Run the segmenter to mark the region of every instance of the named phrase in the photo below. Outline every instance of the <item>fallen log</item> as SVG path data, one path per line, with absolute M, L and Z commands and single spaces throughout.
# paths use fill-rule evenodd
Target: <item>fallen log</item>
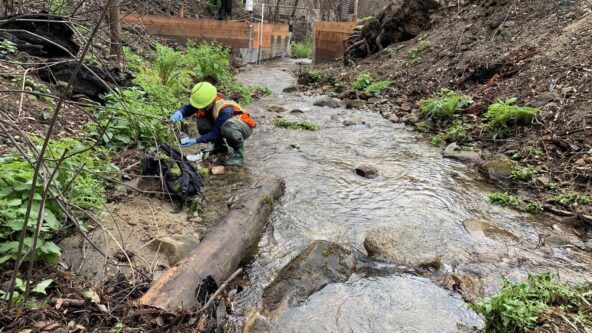
M 228 213 L 188 256 L 162 275 L 146 293 L 139 300 L 139 305 L 152 306 L 173 313 L 177 313 L 183 310 L 189 309 L 206 300 L 208 295 L 216 291 L 218 285 L 228 278 L 246 258 L 250 249 L 256 246 L 268 218 L 273 208 L 273 203 L 284 194 L 285 186 L 284 181 L 280 178 L 271 176 L 262 179 L 251 189 L 241 196 L 237 202 L 231 206 Z
M 344 63 L 347 64 L 354 60 L 362 58 L 382 50 L 391 44 L 412 39 L 418 35 L 429 26 L 430 19 L 429 14 L 440 6 L 438 0 L 403 0 L 398 2 L 389 4 L 374 18 L 364 25 L 358 34 L 348 39 L 344 56 Z

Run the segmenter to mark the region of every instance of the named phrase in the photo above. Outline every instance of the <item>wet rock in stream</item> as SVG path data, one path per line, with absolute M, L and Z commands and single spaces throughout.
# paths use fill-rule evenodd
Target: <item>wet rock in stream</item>
M 368 165 L 363 165 L 356 167 L 354 171 L 356 172 L 356 174 L 362 177 L 371 179 L 376 178 L 379 174 L 378 170 L 376 167 Z
M 337 108 L 340 107 L 341 103 L 340 99 L 326 97 L 324 98 L 323 98 L 314 102 L 313 105 L 316 106 L 321 106 L 321 107 L 325 106 L 333 108 Z
M 296 306 L 305 301 L 312 294 L 318 291 L 330 283 L 339 282 L 345 282 L 351 275 L 356 263 L 355 254 L 346 250 L 340 246 L 326 241 L 316 241 L 286 266 L 282 270 L 275 279 L 263 292 L 263 306 L 265 312 L 274 312 L 286 307 Z
M 513 162 L 507 159 L 497 159 L 493 160 L 484 162 L 479 165 L 479 171 L 485 175 L 489 180 L 504 183 L 509 182 L 511 174 L 515 166 Z
M 412 268 L 421 269 L 428 269 L 439 270 L 443 263 L 449 264 L 463 262 L 469 257 L 469 253 L 461 248 L 452 250 L 446 245 L 447 240 L 437 235 L 428 235 L 417 229 L 411 229 L 406 226 L 400 226 L 395 225 L 387 227 L 381 227 L 368 232 L 364 241 L 364 246 L 369 256 L 377 258 Z
M 469 163 L 473 163 L 477 164 L 481 161 L 480 154 L 476 152 L 468 151 L 463 151 L 460 146 L 455 143 L 450 143 L 452 144 L 448 145 L 442 153 L 443 157 L 457 160 L 462 162 Z

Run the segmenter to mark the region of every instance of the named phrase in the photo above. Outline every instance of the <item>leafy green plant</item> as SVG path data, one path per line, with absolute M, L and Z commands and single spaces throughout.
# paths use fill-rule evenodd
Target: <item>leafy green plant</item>
M 418 40 L 418 46 L 415 48 L 409 50 L 408 52 L 408 56 L 413 60 L 419 60 L 419 57 L 422 52 L 430 48 L 432 43 L 428 40 L 424 39 L 420 37 Z
M 487 111 L 484 116 L 484 119 L 486 123 L 485 128 L 492 132 L 496 138 L 500 138 L 508 136 L 511 132 L 511 126 L 528 122 L 537 115 L 541 110 L 537 108 L 516 106 L 512 105 L 518 100 L 515 98 L 510 98 L 504 101 L 499 100 L 495 103 L 489 106 Z
M 311 131 L 315 131 L 320 129 L 320 127 L 312 122 L 307 120 L 302 121 L 298 121 L 290 120 L 283 118 L 279 118 L 281 119 L 276 119 L 273 123 L 274 125 L 278 127 L 282 127 L 292 129 L 301 129 Z
M 511 171 L 511 175 L 510 178 L 514 180 L 527 181 L 531 180 L 535 175 L 535 173 L 536 173 L 534 169 L 530 167 L 523 167 L 517 166 Z
M 557 183 L 553 182 L 551 182 L 546 185 L 546 187 L 547 189 L 553 191 L 557 189 L 558 188 Z
M 170 115 L 179 102 L 172 95 L 168 96 L 172 102 L 165 106 L 161 106 L 149 100 L 146 93 L 134 87 L 105 96 L 106 106 L 97 108 L 94 114 L 94 121 L 88 124 L 90 138 L 97 141 L 101 144 L 116 149 L 135 147 L 142 149 L 153 145 L 157 142 L 169 142 L 173 140 L 172 133 L 163 120 Z
M 65 16 L 67 13 L 67 1 L 65 0 L 49 0 L 47 4 L 47 9 L 49 13 L 57 15 Z
M 13 54 L 17 51 L 16 44 L 11 41 L 5 39 L 5 40 L 0 41 L 0 55 L 2 56 L 6 56 L 12 54 Z
M 390 48 L 386 49 L 389 59 L 390 58 L 394 58 L 396 55 L 396 50 L 393 48 Z
M 525 211 L 532 213 L 536 213 L 544 211 L 544 206 L 540 203 L 535 201 L 531 202 L 526 202 L 520 197 L 509 194 L 506 192 L 495 192 L 487 195 L 487 198 L 493 203 L 503 206 L 513 208 L 518 210 Z
M 374 81 L 373 77 L 368 73 L 362 73 L 358 75 L 358 76 L 352 83 L 352 88 L 356 89 L 357 90 L 362 90 L 366 89 L 372 85 Z M 384 81 L 387 82 L 389 81 Z M 390 81 L 389 84 L 390 86 Z
M 419 102 L 422 104 L 420 110 L 426 117 L 437 120 L 444 120 L 453 116 L 456 112 L 473 103 L 472 99 L 469 97 L 447 89 L 443 89 L 435 95 L 439 96 L 435 98 L 424 99 Z
M 465 123 L 461 120 L 456 120 L 446 131 L 432 137 L 432 144 L 439 146 L 443 141 L 450 142 L 455 142 L 460 145 L 464 144 L 466 142 L 468 134 L 466 133 L 471 130 L 472 130 L 473 126 Z
M 118 170 L 110 164 L 105 151 L 98 149 L 92 150 L 73 139 L 63 139 L 59 141 L 51 141 L 47 151 L 47 157 L 46 164 L 50 170 L 56 170 L 54 180 L 50 188 L 55 193 L 59 192 L 63 194 L 60 200 L 69 204 L 74 215 L 80 218 L 86 217 L 89 213 L 100 217 L 105 203 L 106 184 L 97 175 L 109 176 Z M 33 166 L 20 155 L 8 154 L 0 158 L 0 264 L 15 259 L 18 246 L 17 236 L 23 229 L 34 170 Z M 52 198 L 48 198 L 44 207 L 42 207 L 43 182 L 37 182 L 31 208 L 31 212 L 24 244 L 24 252 L 28 254 L 33 244 L 33 235 L 38 217 L 42 214 L 43 222 L 36 245 L 37 258 L 44 262 L 56 263 L 61 251 L 51 240 L 54 234 L 62 228 L 64 217 L 60 208 Z M 40 139 L 32 138 L 35 143 L 40 144 Z M 58 164 L 62 156 L 67 157 Z
M 572 208 L 576 202 L 580 204 L 590 204 L 592 201 L 591 197 L 577 192 L 573 192 L 568 194 L 560 194 L 555 196 L 550 200 L 553 202 L 563 205 L 563 206 Z
M 527 204 L 526 209 L 528 212 L 533 213 L 543 212 L 544 210 L 543 205 L 539 202 L 531 202 Z
M 535 157 L 544 156 L 544 153 L 534 147 L 530 146 L 529 146 L 525 148 L 525 153 L 526 157 Z
M 382 96 L 391 85 L 391 81 L 385 80 L 381 81 L 375 82 L 366 87 L 364 90 L 368 93 L 375 97 Z
M 520 198 L 516 196 L 510 194 L 506 192 L 495 192 L 487 195 L 487 198 L 493 203 L 503 206 L 515 208 L 520 208 L 524 206 L 524 201 Z
M 119 322 L 114 325 L 114 329 L 115 333 L 119 333 L 123 332 L 124 327 L 126 327 L 121 323 Z
M 308 73 L 308 77 L 311 83 L 324 81 L 327 74 L 325 70 L 318 68 L 320 69 L 312 69 L 307 72 Z
M 439 146 L 443 143 L 441 142 L 445 142 L 445 139 L 444 139 L 442 134 L 437 134 L 439 135 L 434 135 L 431 139 L 431 144 L 435 146 Z
M 189 70 L 198 81 L 210 81 L 214 83 L 222 84 L 226 81 L 235 81 L 231 74 L 230 59 L 230 49 L 222 44 L 202 42 L 200 43 L 188 42 L 185 54 L 180 65 Z
M 22 301 L 21 296 L 26 290 L 26 282 L 19 278 L 15 278 L 15 289 L 13 292 L 13 298 L 12 298 L 15 303 L 18 303 Z M 33 289 L 30 289 L 31 293 L 46 295 L 47 293 L 47 289 L 54 281 L 51 279 L 46 279 L 34 285 Z M 0 301 L 8 301 L 9 297 L 9 292 L 0 289 Z M 30 281 L 29 285 L 32 285 L 32 281 Z
M 312 56 L 313 51 L 312 44 L 312 38 L 308 35 L 305 40 L 300 42 L 296 42 L 292 43 L 291 53 L 294 58 L 311 58 Z
M 503 287 L 500 292 L 492 296 L 480 299 L 476 304 L 470 306 L 485 317 L 485 331 L 493 333 L 511 333 L 526 332 L 537 327 L 543 314 L 551 317 L 555 311 L 560 311 L 562 319 L 568 321 L 571 327 L 575 327 L 578 332 L 576 325 L 590 325 L 591 317 L 585 313 L 590 297 L 589 292 L 583 292 L 577 288 L 558 284 L 549 272 L 528 276 L 527 282 L 513 282 L 505 278 L 503 280 Z M 572 322 L 567 316 L 577 319 Z
M 126 65 L 133 71 L 137 73 L 137 72 L 141 72 L 140 71 L 143 67 L 148 66 L 148 62 L 144 58 L 137 54 L 132 51 L 130 47 L 126 46 L 123 46 L 123 51 L 124 57 L 126 61 Z

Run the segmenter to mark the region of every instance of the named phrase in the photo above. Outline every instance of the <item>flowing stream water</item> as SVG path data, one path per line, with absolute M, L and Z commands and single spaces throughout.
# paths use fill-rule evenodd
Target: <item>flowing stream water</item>
M 501 286 L 500 275 L 523 279 L 528 273 L 550 271 L 569 281 L 587 277 L 592 266 L 587 244 L 541 215 L 531 216 L 492 205 L 484 195 L 493 189 L 478 181 L 479 177 L 468 166 L 442 158 L 439 150 L 416 139 L 416 133 L 402 125 L 390 123 L 375 112 L 313 106 L 313 102 L 320 98 L 282 92 L 283 88 L 295 83 L 293 61 L 284 60 L 246 69 L 236 78 L 244 83 L 269 87 L 274 93 L 248 107 L 260 124 L 247 143 L 247 170 L 254 179 L 272 173 L 280 175 L 286 181 L 286 194 L 276 205 L 268 227 L 247 270 L 251 285 L 239 298 L 236 308 L 245 331 L 306 332 L 465 332 L 483 325 L 481 318 L 468 308 L 458 293 L 442 287 L 441 282 L 447 275 L 454 274 L 472 277 L 482 285 L 478 295 L 494 292 Z M 377 264 L 373 274 L 356 272 L 345 282 L 328 284 L 308 297 L 306 301 L 271 314 L 260 315 L 263 291 L 286 265 L 316 240 L 325 240 L 365 255 L 364 241 L 367 233 L 380 227 L 397 227 L 419 236 L 423 241 L 402 249 L 412 256 L 428 249 L 441 254 L 442 262 L 436 273 L 422 276 L 395 269 L 389 263 Z M 270 123 L 279 115 L 289 119 L 313 121 L 322 128 L 313 132 L 276 128 Z M 353 170 L 362 163 L 379 169 L 379 176 L 373 180 L 360 177 Z M 269 104 L 281 105 L 288 111 L 280 114 L 266 111 Z M 546 244 L 548 237 L 568 240 L 560 244 Z M 343 120 L 354 118 L 357 125 L 344 127 Z M 408 236 L 402 235 L 400 240 L 395 237 L 398 242 L 405 242 Z M 297 108 L 302 113 L 290 113 Z

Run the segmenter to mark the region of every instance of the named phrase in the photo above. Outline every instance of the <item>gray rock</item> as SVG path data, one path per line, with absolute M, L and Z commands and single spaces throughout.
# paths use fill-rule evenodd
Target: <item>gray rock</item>
M 276 113 L 286 112 L 287 111 L 284 107 L 277 105 L 269 105 L 267 108 L 268 111 Z
M 292 114 L 302 114 L 305 112 L 302 110 L 298 109 L 294 109 L 289 112 Z
M 357 92 L 354 90 L 347 90 L 341 93 L 340 93 L 338 97 L 343 100 L 350 99 L 355 99 L 357 96 Z
M 410 112 L 412 109 L 411 105 L 407 103 L 405 103 L 400 106 L 400 110 L 406 112 Z
M 372 97 L 368 99 L 368 103 L 371 104 L 377 104 L 381 102 L 381 99 L 376 97 Z
M 561 100 L 561 96 L 556 92 L 547 92 L 536 97 L 532 103 L 531 104 L 536 107 L 543 107 L 549 104 L 550 103 L 556 102 Z
M 346 126 L 352 126 L 360 124 L 360 120 L 357 118 L 351 118 L 344 120 L 343 125 Z
M 442 244 L 436 243 L 426 238 L 416 229 L 412 229 L 401 226 L 393 226 L 391 227 L 381 227 L 371 231 L 367 234 L 364 242 L 364 246 L 369 256 L 385 260 L 412 268 L 431 267 L 437 270 L 441 267 L 441 254 Z
M 294 86 L 290 86 L 283 89 L 283 92 L 287 93 L 291 93 L 296 92 L 300 90 L 301 86 L 297 85 L 292 85 Z
M 419 122 L 419 117 L 413 114 L 406 114 L 402 119 L 402 120 L 405 124 L 412 125 L 413 125 Z
M 375 178 L 379 175 L 378 169 L 373 166 L 367 165 L 360 165 L 362 166 L 358 166 L 355 170 L 356 174 L 363 177 L 371 179 Z
M 429 119 L 421 121 L 420 121 L 416 123 L 416 127 L 421 130 L 427 132 L 429 132 L 436 128 L 434 127 L 436 126 L 433 120 Z
M 540 186 L 546 186 L 551 183 L 551 179 L 549 177 L 545 176 L 540 176 L 535 179 L 535 183 Z
M 291 307 L 301 304 L 312 294 L 328 284 L 338 282 L 345 282 L 351 275 L 355 268 L 357 259 L 353 253 L 344 249 L 340 246 L 326 241 L 317 241 L 312 244 L 282 269 L 275 279 L 263 292 L 263 307 L 266 312 L 280 311 L 285 306 Z
M 473 163 L 477 164 L 481 162 L 480 154 L 476 152 L 466 151 L 462 151 L 461 147 L 460 147 L 454 142 L 447 146 L 442 153 L 443 157 L 457 160 L 468 163 Z
M 347 109 L 359 109 L 363 107 L 366 103 L 365 101 L 357 99 L 353 99 L 355 100 L 346 100 L 344 104 Z
M 338 99 L 334 98 L 330 98 L 326 97 L 316 101 L 312 104 L 315 106 L 319 106 L 323 107 L 325 106 L 333 108 L 337 108 L 341 105 L 341 101 Z
M 185 257 L 196 248 L 200 241 L 199 237 L 196 235 L 174 235 L 170 237 L 162 237 L 160 238 L 152 244 L 152 248 L 161 252 L 164 253 L 168 260 L 170 265 L 174 265 Z
M 388 119 L 390 122 L 394 123 L 398 123 L 400 122 L 400 118 L 396 115 L 395 114 L 391 115 Z
M 498 181 L 504 183 L 509 182 L 512 171 L 515 166 L 514 162 L 507 159 L 498 159 L 494 160 L 488 161 L 479 164 L 479 171 L 483 173 L 487 178 L 493 181 Z

